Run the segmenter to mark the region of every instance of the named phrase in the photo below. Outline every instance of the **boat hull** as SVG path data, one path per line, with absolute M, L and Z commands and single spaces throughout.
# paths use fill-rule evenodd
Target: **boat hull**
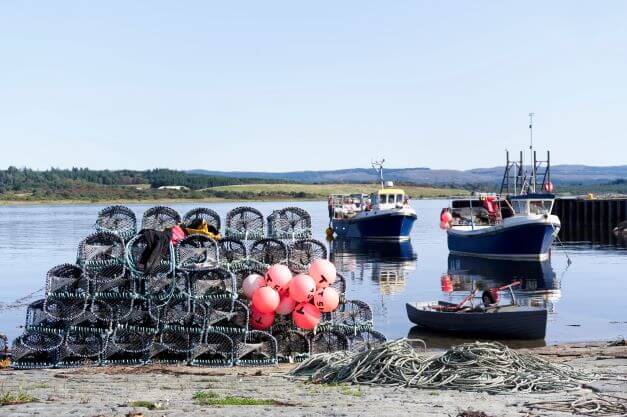
M 356 238 L 374 240 L 408 240 L 412 227 L 417 217 L 414 213 L 391 212 L 359 216 L 349 219 L 333 219 L 332 223 L 333 229 L 337 236 L 341 238 Z
M 487 312 L 452 312 L 430 311 L 419 308 L 407 302 L 406 307 L 409 320 L 413 323 L 421 327 L 440 332 L 454 334 L 491 337 L 497 339 L 524 339 L 529 340 L 544 339 L 546 335 L 547 309 L 522 307 L 516 308 L 509 311 Z
M 510 225 L 498 225 L 491 227 L 469 231 L 460 231 L 451 229 L 447 230 L 448 248 L 451 253 L 460 255 L 479 256 L 487 258 L 504 259 L 517 259 L 540 260 L 548 259 L 548 254 L 551 246 L 559 229 L 559 223 L 555 224 L 550 221 L 532 221 L 528 222 Z

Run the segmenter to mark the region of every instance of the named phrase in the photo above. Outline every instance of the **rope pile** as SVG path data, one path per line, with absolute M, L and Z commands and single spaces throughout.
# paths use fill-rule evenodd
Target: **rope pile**
M 553 401 L 545 401 L 529 403 L 524 404 L 527 408 L 540 410 L 553 411 L 583 415 L 598 416 L 627 415 L 627 399 L 605 394 L 597 394 L 593 396 Z
M 291 372 L 292 376 L 309 376 L 314 383 L 351 383 L 375 385 L 401 386 L 432 389 L 439 388 L 466 391 L 480 391 L 492 393 L 521 392 L 552 392 L 576 389 L 583 383 L 594 379 L 593 375 L 581 372 L 562 364 L 554 364 L 530 354 L 516 352 L 497 342 L 484 343 L 476 342 L 455 346 L 440 355 L 428 356 L 415 350 L 406 338 L 385 343 L 366 352 L 356 353 L 339 352 L 312 356 Z

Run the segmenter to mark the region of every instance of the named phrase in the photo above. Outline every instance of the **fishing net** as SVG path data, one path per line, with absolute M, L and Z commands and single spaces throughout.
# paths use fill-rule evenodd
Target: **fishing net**
M 79 245 L 78 250 L 78 263 L 83 269 L 85 276 L 92 281 L 105 281 L 114 280 L 123 277 L 125 272 L 125 247 L 124 242 L 121 237 L 113 233 L 107 232 L 97 232 L 85 238 Z
M 584 383 L 593 380 L 594 376 L 574 369 L 562 364 L 555 364 L 531 354 L 516 352 L 497 342 L 484 343 L 476 342 L 455 346 L 443 353 L 429 356 L 414 349 L 406 338 L 382 344 L 364 352 L 336 352 L 313 356 L 292 371 L 292 375 L 301 376 L 308 376 L 316 383 L 356 383 L 360 384 L 401 386 L 431 389 L 453 389 L 463 391 L 480 391 L 492 393 L 531 392 L 561 392 L 578 388 Z
M 247 306 L 239 300 L 221 299 L 217 299 L 207 303 L 208 307 L 207 314 L 207 326 L 212 330 L 220 331 L 228 334 L 245 332 L 248 327 L 249 321 L 249 311 Z
M 349 343 L 349 347 L 352 352 L 362 352 L 367 351 L 376 347 L 386 342 L 387 340 L 385 336 L 381 333 L 377 331 L 370 329 L 364 329 L 348 335 Z
M 191 314 L 187 321 L 191 326 L 199 328 L 203 330 L 207 328 L 208 312 L 209 307 L 207 302 L 203 300 L 198 300 L 192 299 L 192 309 Z
M 166 302 L 151 300 L 149 302 L 149 313 L 152 319 L 158 322 L 166 324 L 182 324 L 192 316 L 192 303 L 190 297 L 184 293 L 171 296 Z
M 54 366 L 58 361 L 58 355 L 59 349 L 63 342 L 63 333 L 59 330 L 43 328 L 28 329 L 20 336 L 14 340 L 11 351 L 13 364 L 14 368 L 34 368 Z
M 311 217 L 307 211 L 297 207 L 289 207 L 273 212 L 268 218 L 268 226 L 271 237 L 279 239 L 305 239 L 311 237 Z
M 219 298 L 236 298 L 236 279 L 234 274 L 222 268 L 217 268 L 205 271 L 196 271 L 189 273 L 191 292 L 196 299 L 209 300 Z
M 114 205 L 104 208 L 99 213 L 95 225 L 96 230 L 113 233 L 125 240 L 132 238 L 136 233 L 136 227 L 137 221 L 134 212 L 127 207 L 118 205 Z
M 218 246 L 216 241 L 204 235 L 198 234 L 194 234 L 186 237 L 178 242 L 176 249 L 176 267 L 181 270 L 190 271 L 215 268 L 218 264 Z
M 255 209 L 250 207 L 237 207 L 227 213 L 226 220 L 226 237 L 230 237 L 242 240 L 247 240 L 260 239 L 264 237 L 264 219 L 262 213 Z
M 64 347 L 61 351 L 60 358 L 60 362 L 68 364 L 75 362 L 82 362 L 82 359 L 90 358 L 91 359 L 99 359 L 99 356 L 104 353 L 107 346 L 108 334 L 106 331 L 99 329 L 71 326 L 66 333 Z
M 351 329 L 358 328 L 368 328 L 372 326 L 372 310 L 368 304 L 359 300 L 346 300 L 344 303 L 340 304 L 334 312 L 325 314 L 324 317 L 325 321 L 330 321 L 335 326 L 343 326 Z
M 333 288 L 341 295 L 345 293 L 346 291 L 346 281 L 345 277 L 341 274 L 340 273 L 336 273 L 336 279 L 334 283 L 330 285 Z
M 536 410 L 560 412 L 572 415 L 605 416 L 623 416 L 627 415 L 627 398 L 606 394 L 595 393 L 583 396 L 576 396 L 561 400 L 553 400 L 523 403 L 525 407 Z
M 28 305 L 26 312 L 25 328 L 26 327 L 42 325 L 48 325 L 58 321 L 48 316 L 44 310 L 45 299 L 38 299 Z
M 66 264 L 57 265 L 49 270 L 46 275 L 45 294 L 56 292 L 84 292 L 88 291 L 88 282 L 84 279 L 82 270 L 78 265 L 66 263 Z
M 327 259 L 327 250 L 325 244 L 319 241 L 312 239 L 302 239 L 294 242 L 289 246 L 289 266 L 291 270 L 298 272 L 307 272 L 309 266 L 314 259 Z
M 155 328 L 125 325 L 118 325 L 111 336 L 105 352 L 103 356 L 105 364 L 131 364 L 144 363 L 147 359 L 156 332 Z
M 200 207 L 191 210 L 186 213 L 183 217 L 183 223 L 188 226 L 197 220 L 205 220 L 207 224 L 212 226 L 219 231 L 221 226 L 221 221 L 220 216 L 213 210 L 208 208 Z
M 271 265 L 279 263 L 283 264 L 287 263 L 288 252 L 287 247 L 282 241 L 275 239 L 262 239 L 254 242 L 250 249 L 249 258 L 263 265 Z
M 233 341 L 230 337 L 223 333 L 215 331 L 207 331 L 204 336 L 202 342 L 197 345 L 190 355 L 191 360 L 189 364 L 196 366 L 231 366 L 233 363 Z
M 57 320 L 67 322 L 76 322 L 82 318 L 87 308 L 88 296 L 84 294 L 66 293 L 55 293 L 47 295 L 43 305 L 43 310 L 51 320 L 55 321 Z
M 324 330 L 315 334 L 311 339 L 311 350 L 312 354 L 327 353 L 348 350 L 349 341 L 345 334 L 336 330 Z
M 279 362 L 288 363 L 301 361 L 309 357 L 310 351 L 310 342 L 306 334 L 300 331 L 289 329 L 273 329 L 273 336 L 275 337 L 277 344 L 277 357 Z
M 244 260 L 247 256 L 247 251 L 246 247 L 243 242 L 237 239 L 231 238 L 223 238 L 218 242 L 220 262 L 228 266 L 235 262 Z
M 106 323 L 126 321 L 134 311 L 136 302 L 138 302 L 138 298 L 133 293 L 96 293 L 92 299 L 91 307 L 89 311 L 97 320 Z
M 142 229 L 150 229 L 162 231 L 166 229 L 174 226 L 180 223 L 181 219 L 179 213 L 172 208 L 161 206 L 157 206 L 149 209 L 143 214 L 142 223 Z
M 166 345 L 167 349 L 173 352 L 186 353 L 193 351 L 202 341 L 203 334 L 201 330 L 197 329 L 179 326 L 166 326 L 158 336 L 159 343 Z
M 271 334 L 263 331 L 252 330 L 235 336 L 234 341 L 234 354 L 235 364 L 245 366 L 259 366 L 276 364 L 278 362 L 277 357 L 277 341 Z

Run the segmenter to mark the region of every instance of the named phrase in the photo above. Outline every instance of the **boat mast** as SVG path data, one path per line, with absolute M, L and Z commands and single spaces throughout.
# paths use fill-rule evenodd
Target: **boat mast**
M 533 118 L 535 113 L 531 112 L 529 114 L 530 144 L 529 148 L 530 150 L 530 158 L 529 162 L 531 166 L 531 177 L 530 184 L 531 192 L 534 193 L 536 192 L 536 168 L 535 157 L 533 149 Z
M 377 171 L 379 175 L 379 179 L 381 186 L 382 189 L 386 187 L 384 186 L 383 171 L 383 165 L 385 161 L 385 159 L 383 159 L 379 161 L 374 161 L 371 163 L 373 168 Z

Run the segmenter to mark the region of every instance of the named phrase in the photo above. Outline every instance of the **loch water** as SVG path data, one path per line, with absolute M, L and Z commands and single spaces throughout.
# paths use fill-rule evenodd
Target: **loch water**
M 347 281 L 347 298 L 366 301 L 373 310 L 375 327 L 389 338 L 410 337 L 424 338 L 431 346 L 447 346 L 460 340 L 418 330 L 406 319 L 405 302 L 436 300 L 461 300 L 474 285 L 493 287 L 520 280 L 522 285 L 515 292 L 518 303 L 545 306 L 549 309 L 547 336 L 543 343 L 612 340 L 627 334 L 627 243 L 621 238 L 594 239 L 598 243 L 582 241 L 568 241 L 554 245 L 549 260 L 544 262 L 521 262 L 486 260 L 450 255 L 446 245 L 446 234 L 438 228 L 440 208 L 449 205 L 447 200 L 414 200 L 413 204 L 419 216 L 408 243 L 369 243 L 359 240 L 333 242 L 329 244 L 330 256 Z M 87 235 L 93 232 L 97 214 L 105 204 L 83 205 L 21 205 L 0 207 L 0 331 L 12 339 L 22 332 L 26 308 L 6 308 L 17 300 L 27 301 L 42 298 L 46 272 L 54 265 L 75 261 L 77 245 Z M 274 210 L 288 206 L 296 206 L 307 210 L 312 216 L 314 238 L 323 241 L 328 222 L 326 202 L 236 202 L 203 204 L 218 212 L 224 221 L 226 213 L 234 207 L 244 205 L 256 207 L 266 216 Z M 169 204 L 182 214 L 201 203 Z M 131 204 L 139 220 L 150 205 Z M 442 286 L 443 276 L 450 278 L 451 286 Z

